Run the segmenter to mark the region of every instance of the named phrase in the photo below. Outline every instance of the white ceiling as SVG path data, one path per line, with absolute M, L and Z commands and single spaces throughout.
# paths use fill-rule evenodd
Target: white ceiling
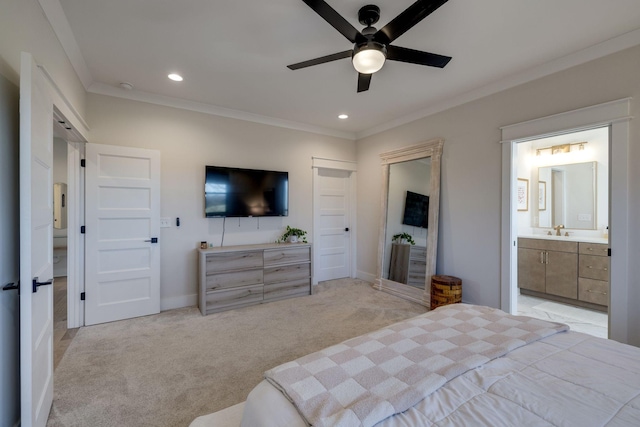
M 636 44 L 640 43 L 640 0 L 451 0 L 395 41 L 395 45 L 452 56 L 453 60 L 443 69 L 390 61 L 373 76 L 369 92 L 356 93 L 357 73 L 347 59 L 295 71 L 287 70 L 286 65 L 350 49 L 351 43 L 300 0 L 39 0 L 42 4 L 59 2 L 69 24 L 46 13 L 89 91 L 133 98 L 153 100 L 221 114 L 352 138 L 360 137 L 426 115 L 431 112 Z M 360 30 L 356 11 L 371 0 L 328 0 L 329 4 Z M 382 15 L 376 27 L 380 28 L 411 4 L 412 0 L 378 0 Z M 181 73 L 185 80 L 179 84 L 165 77 L 171 72 Z M 118 87 L 120 82 L 130 82 L 136 89 L 128 92 Z M 339 113 L 349 114 L 349 120 L 338 120 Z M 82 55 L 73 55 L 74 43 Z

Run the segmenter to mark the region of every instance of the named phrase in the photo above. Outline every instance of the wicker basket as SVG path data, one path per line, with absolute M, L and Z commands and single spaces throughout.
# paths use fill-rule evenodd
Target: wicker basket
M 462 284 L 461 279 L 452 276 L 442 275 L 433 275 L 431 281 L 431 299 L 430 306 L 431 310 L 441 306 L 461 302 L 462 292 Z

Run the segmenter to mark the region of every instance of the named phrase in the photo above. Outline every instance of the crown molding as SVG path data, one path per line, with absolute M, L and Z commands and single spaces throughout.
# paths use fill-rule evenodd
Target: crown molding
M 88 92 L 166 106 L 295 130 L 352 140 L 359 140 L 412 122 L 449 109 L 549 75 L 620 51 L 640 44 L 640 28 L 568 55 L 554 59 L 544 64 L 489 84 L 482 87 L 448 99 L 437 101 L 431 106 L 413 113 L 358 132 L 347 132 L 225 108 L 209 104 L 190 101 L 139 91 L 126 91 L 101 83 L 94 82 L 63 10 L 58 0 L 38 0 L 60 43 L 84 87 Z
M 383 132 L 446 110 L 499 92 L 552 74 L 623 50 L 640 44 L 640 28 L 568 55 L 550 61 L 532 69 L 522 72 L 455 97 L 435 103 L 430 107 L 357 133 L 357 140 Z
M 109 96 L 176 108 L 224 117 L 241 120 L 278 127 L 307 132 L 350 140 L 355 140 L 356 136 L 355 133 L 339 131 L 332 129 L 315 126 L 241 111 L 216 106 L 209 104 L 192 101 L 136 90 L 125 90 L 101 83 L 94 83 L 89 87 L 88 92 L 96 94 Z
M 45 15 L 62 46 L 71 64 L 85 89 L 86 91 L 93 82 L 93 79 L 78 45 L 65 14 L 58 0 L 38 0 L 39 3 Z

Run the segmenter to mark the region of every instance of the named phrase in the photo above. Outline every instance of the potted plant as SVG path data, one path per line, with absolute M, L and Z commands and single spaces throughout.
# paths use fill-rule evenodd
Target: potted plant
M 301 229 L 288 226 L 287 225 L 286 230 L 282 236 L 277 240 L 277 243 L 281 243 L 286 242 L 295 243 L 299 241 L 304 242 L 302 243 L 307 243 L 306 236 L 307 232 Z
M 410 234 L 403 232 L 404 233 L 395 234 L 392 239 L 392 241 L 399 243 L 408 243 L 415 246 L 415 242 Z

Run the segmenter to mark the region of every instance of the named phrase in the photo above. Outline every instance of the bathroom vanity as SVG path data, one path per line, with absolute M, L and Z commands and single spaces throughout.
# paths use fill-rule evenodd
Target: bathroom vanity
M 607 312 L 609 299 L 609 266 L 608 245 L 605 238 L 585 238 L 546 236 L 518 237 L 518 285 L 521 293 Z

